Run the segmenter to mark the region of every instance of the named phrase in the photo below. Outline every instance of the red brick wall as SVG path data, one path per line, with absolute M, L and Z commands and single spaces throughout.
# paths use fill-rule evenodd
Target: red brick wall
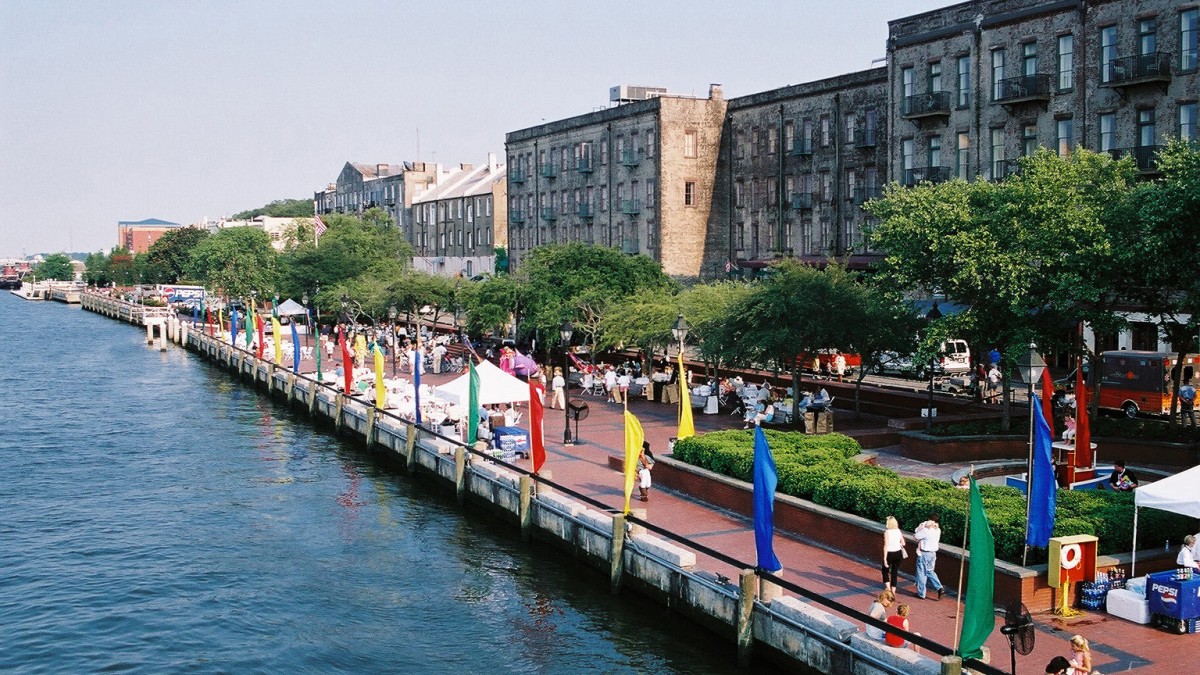
M 1027 439 L 1020 437 L 940 437 L 911 432 L 903 432 L 900 436 L 901 454 L 906 457 L 928 463 L 940 464 L 947 462 L 973 462 L 1003 459 L 1021 459 L 1027 457 L 1028 451 Z

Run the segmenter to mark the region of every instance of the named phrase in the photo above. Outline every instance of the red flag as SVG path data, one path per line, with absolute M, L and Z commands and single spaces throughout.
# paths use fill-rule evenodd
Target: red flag
M 543 407 L 542 398 L 543 390 L 530 379 L 529 383 L 530 399 L 530 420 L 531 452 L 533 464 L 533 473 L 537 474 L 544 463 L 546 458 L 543 436 Z
M 254 315 L 255 319 L 258 339 L 256 355 L 260 360 L 263 356 L 265 346 L 264 325 L 262 318 L 257 314 Z
M 1083 377 L 1082 358 L 1076 375 L 1075 396 L 1076 409 L 1075 464 L 1076 468 L 1091 468 L 1094 464 L 1094 460 L 1091 447 L 1088 414 L 1088 399 L 1086 385 Z
M 350 350 L 349 343 L 345 336 L 344 329 L 339 328 L 339 345 L 342 352 L 344 376 L 344 391 L 348 394 L 351 392 L 353 384 L 353 373 L 354 363 L 353 356 Z
M 212 336 L 212 328 L 211 313 L 210 308 L 206 306 L 205 309 L 205 322 L 208 334 Z
M 1052 399 L 1054 392 L 1054 384 L 1049 372 L 1049 368 L 1044 368 L 1042 374 L 1042 401 L 1043 413 L 1050 430 L 1052 440 L 1055 434 L 1054 428 L 1053 403 Z

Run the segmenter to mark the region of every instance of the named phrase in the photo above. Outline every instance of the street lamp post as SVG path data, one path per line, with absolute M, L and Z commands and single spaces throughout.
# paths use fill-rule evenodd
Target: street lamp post
M 391 352 L 392 362 L 393 377 L 396 377 L 396 353 L 398 349 L 397 339 L 395 327 L 395 322 L 398 315 L 398 311 L 395 305 L 391 305 L 387 313 L 390 321 L 389 334 L 389 348 Z
M 682 422 L 683 412 L 683 405 L 682 388 L 686 386 L 685 374 L 683 371 L 683 354 L 685 341 L 690 329 L 682 314 L 683 313 L 679 313 L 676 321 L 671 330 L 673 336 L 677 340 L 679 348 L 679 362 L 678 371 L 676 374 L 676 383 L 679 388 L 677 399 L 679 399 L 679 410 L 678 419 Z
M 928 404 L 926 412 L 926 433 L 931 432 L 934 412 L 934 384 L 936 361 L 936 355 L 930 357 L 929 370 L 928 399 Z M 927 321 L 931 322 L 942 317 L 936 299 L 931 308 L 925 317 Z
M 1031 504 L 1030 497 L 1033 477 L 1034 459 L 1034 425 L 1033 396 L 1034 384 L 1041 379 L 1042 374 L 1046 367 L 1045 362 L 1038 352 L 1036 344 L 1031 342 L 1028 347 L 1028 351 L 1018 361 L 1018 370 L 1027 383 L 1028 399 L 1030 403 L 1028 412 L 1029 416 L 1028 447 L 1027 469 L 1025 485 L 1026 507 L 1026 528 L 1028 528 Z M 1025 546 L 1023 556 L 1023 565 L 1024 565 L 1029 546 Z
M 573 328 L 571 323 L 565 319 L 560 329 L 560 336 L 562 340 L 564 354 L 563 358 L 564 362 L 563 374 L 564 382 L 564 445 L 570 446 L 574 444 L 570 428 L 570 412 L 569 383 L 569 354 L 570 344 L 573 334 Z
M 306 319 L 308 319 L 308 324 L 306 327 L 306 345 L 311 347 L 312 341 L 311 334 L 312 330 L 311 319 L 309 312 L 309 305 L 310 299 L 306 292 L 302 296 L 301 301 L 306 310 Z

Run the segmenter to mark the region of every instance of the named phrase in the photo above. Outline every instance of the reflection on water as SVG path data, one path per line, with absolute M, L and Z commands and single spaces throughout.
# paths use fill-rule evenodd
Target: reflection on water
M 358 450 L 179 349 L 149 350 L 140 330 L 54 303 L 33 304 L 0 295 L 0 375 L 21 401 L 0 409 L 0 612 L 5 627 L 0 671 L 37 673 L 94 671 L 305 672 L 736 672 L 735 649 L 659 607 L 632 596 L 612 598 L 606 577 L 544 548 L 520 545 L 513 528 L 469 508 L 463 514 L 448 491 L 430 487 L 432 480 L 391 475 Z

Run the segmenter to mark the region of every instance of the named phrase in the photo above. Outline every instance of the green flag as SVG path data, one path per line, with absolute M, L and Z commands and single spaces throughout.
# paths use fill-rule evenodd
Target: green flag
M 963 658 L 982 658 L 982 647 L 995 628 L 994 597 L 994 578 L 995 552 L 993 535 L 985 512 L 977 483 L 972 475 L 970 482 L 969 539 L 968 550 L 970 554 L 962 631 L 960 641 L 960 653 Z
M 468 359 L 469 365 L 469 384 L 467 444 L 473 444 L 476 442 L 479 422 L 479 398 L 480 380 L 472 359 Z

